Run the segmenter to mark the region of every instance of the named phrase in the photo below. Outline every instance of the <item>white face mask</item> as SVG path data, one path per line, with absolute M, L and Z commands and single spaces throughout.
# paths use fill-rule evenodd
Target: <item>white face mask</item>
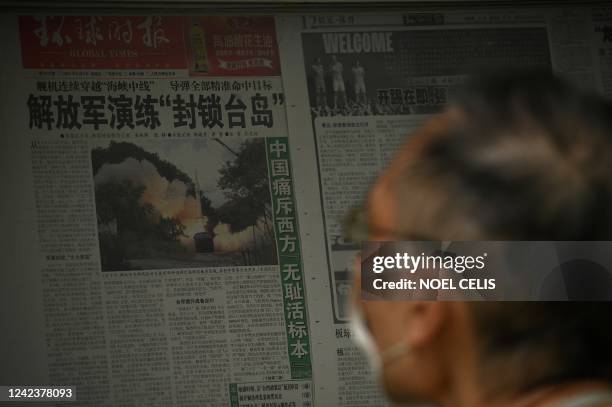
M 391 346 L 382 352 L 379 352 L 374 340 L 366 325 L 365 320 L 361 311 L 357 309 L 353 309 L 351 321 L 350 322 L 352 338 L 359 348 L 365 353 L 373 380 L 380 385 L 382 380 L 382 371 L 385 366 L 403 356 L 410 355 L 410 346 L 403 341 L 397 343 Z M 405 407 L 432 407 L 425 404 L 421 401 L 405 399 L 400 404 Z
M 366 325 L 365 320 L 360 310 L 353 309 L 350 323 L 352 338 L 356 344 L 365 354 L 373 379 L 377 382 L 381 381 L 383 368 L 390 362 L 397 360 L 398 357 L 408 355 L 410 350 L 408 345 L 403 341 L 393 345 L 381 352 L 379 352 L 378 348 L 373 338 Z

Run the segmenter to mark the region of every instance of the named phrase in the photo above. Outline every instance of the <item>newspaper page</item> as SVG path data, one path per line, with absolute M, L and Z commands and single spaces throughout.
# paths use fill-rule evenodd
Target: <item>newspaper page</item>
M 1 359 L 0 384 L 56 384 L 77 386 L 77 406 L 389 406 L 363 356 L 351 340 L 350 324 L 351 272 L 358 246 L 342 237 L 342 219 L 347 211 L 362 204 L 372 183 L 412 131 L 450 102 L 468 74 L 479 68 L 547 67 L 586 87 L 612 93 L 611 9 L 578 8 L 563 9 L 373 12 L 260 16 L 108 16 L 64 16 L 0 15 L 0 36 L 5 42 L 0 79 L 3 91 L 1 152 L 7 199 L 1 200 L 3 265 L 10 272 L 1 274 L 0 314 L 9 323 L 0 339 Z
M 78 405 L 136 406 L 311 406 L 313 398 L 310 332 L 293 177 L 274 18 L 269 16 L 21 16 L 7 22 L 19 44 L 11 76 L 18 82 L 10 86 L 15 107 L 8 123 L 21 143 L 13 149 L 25 149 L 31 175 L 31 214 L 35 228 L 30 256 L 38 272 L 44 358 L 38 363 L 47 373 L 41 382 L 76 386 Z
M 308 15 L 298 18 L 286 17 L 278 24 L 285 86 L 288 104 L 289 130 L 295 146 L 315 150 L 317 167 L 316 177 L 319 181 L 319 214 L 322 219 L 326 258 L 313 266 L 306 255 L 306 270 L 327 270 L 327 282 L 320 287 L 329 293 L 332 314 L 327 320 L 324 351 L 329 358 L 324 372 L 315 362 L 315 384 L 319 396 L 339 406 L 382 406 L 387 404 L 370 374 L 363 356 L 350 340 L 350 274 L 359 245 L 343 239 L 342 220 L 348 211 L 363 204 L 369 188 L 396 151 L 414 129 L 450 102 L 468 74 L 480 69 L 492 70 L 524 67 L 552 69 L 551 48 L 546 10 L 537 9 L 514 12 L 502 11 L 480 12 L 425 12 L 365 15 L 361 14 Z M 320 389 L 322 377 L 338 385 L 333 389 Z M 300 171 L 295 181 L 299 184 L 307 182 Z M 319 316 L 327 311 L 320 307 L 316 311 Z M 298 201 L 303 202 L 309 199 L 298 194 Z M 310 111 L 309 117 L 304 117 L 304 110 Z M 295 43 L 301 43 L 301 49 L 296 49 Z M 308 206 L 317 204 L 313 198 Z

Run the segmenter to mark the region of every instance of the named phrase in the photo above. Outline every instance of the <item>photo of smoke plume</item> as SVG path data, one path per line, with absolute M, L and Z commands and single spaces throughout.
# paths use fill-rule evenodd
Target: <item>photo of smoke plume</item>
M 277 264 L 264 138 L 244 139 L 228 137 L 223 139 L 187 140 L 146 140 L 139 143 L 107 141 L 92 149 L 92 162 L 101 263 L 103 271 L 113 271 Z

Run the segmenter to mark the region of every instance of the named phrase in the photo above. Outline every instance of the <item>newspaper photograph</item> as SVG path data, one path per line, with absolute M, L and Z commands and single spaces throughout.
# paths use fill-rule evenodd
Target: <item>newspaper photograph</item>
M 431 113 L 446 104 L 465 74 L 480 69 L 507 69 L 527 65 L 534 68 L 551 66 L 546 27 L 461 28 L 426 30 L 376 31 L 375 26 L 365 31 L 306 33 L 302 34 L 305 67 L 309 80 L 309 94 L 312 116 L 350 116 L 395 115 Z
M 277 264 L 277 257 L 273 227 L 264 138 L 251 138 L 244 140 L 227 138 L 223 141 L 217 138 L 200 140 L 167 140 L 150 143 L 143 141 L 138 145 L 126 141 L 105 143 L 105 147 L 93 148 L 92 155 L 99 241 L 102 270 L 168 269 L 186 267 L 216 267 L 244 265 Z

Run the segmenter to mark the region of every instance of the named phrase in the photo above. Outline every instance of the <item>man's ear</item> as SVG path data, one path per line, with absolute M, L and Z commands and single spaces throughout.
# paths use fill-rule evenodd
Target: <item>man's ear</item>
M 448 324 L 446 323 L 450 316 L 451 310 L 451 303 L 446 302 L 428 301 L 412 301 L 403 303 L 402 317 L 404 322 L 404 337 L 410 347 L 416 350 L 421 347 L 426 346 L 435 341 L 441 335 Z

